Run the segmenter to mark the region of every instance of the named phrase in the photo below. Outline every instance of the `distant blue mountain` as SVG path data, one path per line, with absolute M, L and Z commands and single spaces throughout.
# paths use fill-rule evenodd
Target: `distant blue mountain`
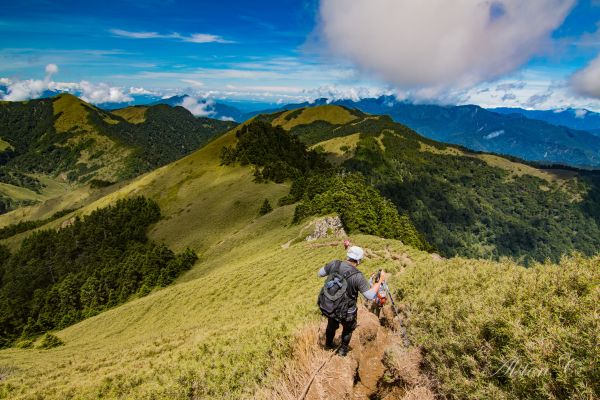
M 198 102 L 206 104 L 206 109 L 209 113 L 207 116 L 211 118 L 225 120 L 232 120 L 238 122 L 244 121 L 244 113 L 237 108 L 220 102 L 208 101 L 205 99 L 197 99 Z M 184 100 L 189 95 L 179 95 L 168 98 L 159 100 L 151 104 L 166 104 L 172 106 L 181 106 Z
M 117 103 L 113 102 L 109 103 L 101 103 L 95 104 L 97 107 L 108 110 L 113 110 L 123 108 L 130 106 L 139 105 L 145 105 L 154 103 L 160 100 L 161 98 L 160 96 L 149 94 L 133 94 L 135 95 L 130 95 L 133 99 L 133 101 L 127 102 L 121 102 Z
M 528 118 L 540 120 L 554 125 L 567 127 L 579 130 L 585 130 L 600 136 L 600 114 L 583 109 L 549 110 L 526 110 L 519 108 L 494 108 L 489 110 L 491 111 L 503 114 L 520 114 Z
M 390 115 L 392 119 L 409 127 L 424 136 L 440 141 L 460 145 L 473 150 L 505 154 L 531 161 L 535 161 L 547 164 L 561 164 L 587 168 L 600 168 L 600 138 L 589 132 L 551 124 L 543 121 L 528 118 L 517 113 L 506 114 L 494 112 L 475 105 L 453 106 L 445 106 L 429 104 L 415 104 L 398 100 L 390 95 L 377 98 L 363 99 L 359 101 L 345 100 L 337 100 L 330 103 L 360 110 L 367 113 Z M 293 109 L 327 103 L 324 98 L 312 103 L 289 104 L 276 110 L 265 110 L 269 112 Z

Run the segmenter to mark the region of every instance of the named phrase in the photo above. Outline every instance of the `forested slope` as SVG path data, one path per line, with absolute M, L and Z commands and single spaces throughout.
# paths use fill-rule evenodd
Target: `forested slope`
M 283 127 L 306 143 L 320 149 L 319 142 L 328 141 L 330 152 L 335 152 L 346 170 L 359 172 L 385 196 L 393 202 L 401 213 L 406 213 L 431 245 L 446 256 L 459 255 L 480 258 L 509 256 L 525 260 L 559 260 L 561 255 L 576 251 L 589 255 L 597 253 L 600 249 L 600 177 L 597 173 L 572 169 L 544 169 L 518 160 L 487 154 L 470 152 L 466 149 L 429 140 L 384 116 L 373 116 L 338 107 L 336 118 L 332 119 L 331 105 L 320 118 L 313 116 L 322 107 L 316 107 L 260 116 L 256 118 Z M 336 150 L 331 139 L 351 136 L 354 142 L 341 143 Z M 308 120 L 302 115 L 309 111 L 312 117 Z M 339 120 L 342 114 L 349 120 Z

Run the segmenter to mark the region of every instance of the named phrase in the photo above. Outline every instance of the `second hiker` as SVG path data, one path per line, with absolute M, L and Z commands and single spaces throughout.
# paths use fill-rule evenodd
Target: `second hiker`
M 385 281 L 386 275 L 382 270 L 379 281 L 370 286 L 363 274 L 357 268 L 364 256 L 364 250 L 357 246 L 350 246 L 347 252 L 347 257 L 346 261 L 334 260 L 319 270 L 319 277 L 328 277 L 319 295 L 318 304 L 322 312 L 328 319 L 326 334 L 326 347 L 330 349 L 334 348 L 333 342 L 336 331 L 341 323 L 343 328 L 341 345 L 338 350 L 339 355 L 344 356 L 348 353 L 350 340 L 353 332 L 357 325 L 357 298 L 359 292 L 368 300 L 375 300 L 381 284 Z

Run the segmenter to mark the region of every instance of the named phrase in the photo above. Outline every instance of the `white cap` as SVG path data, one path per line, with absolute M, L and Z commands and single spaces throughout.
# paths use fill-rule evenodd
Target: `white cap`
M 347 256 L 348 258 L 356 261 L 360 261 L 364 256 L 364 252 L 362 248 L 357 246 L 352 246 L 348 249 Z

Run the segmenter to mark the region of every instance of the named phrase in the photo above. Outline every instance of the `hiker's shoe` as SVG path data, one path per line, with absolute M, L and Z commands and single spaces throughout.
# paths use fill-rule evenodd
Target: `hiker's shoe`
M 347 355 L 349 350 L 347 346 L 342 346 L 338 349 L 337 353 L 339 356 L 344 357 Z
M 326 351 L 327 350 L 329 351 L 331 350 L 335 350 L 336 348 L 334 344 L 328 344 L 326 343 L 324 347 Z

